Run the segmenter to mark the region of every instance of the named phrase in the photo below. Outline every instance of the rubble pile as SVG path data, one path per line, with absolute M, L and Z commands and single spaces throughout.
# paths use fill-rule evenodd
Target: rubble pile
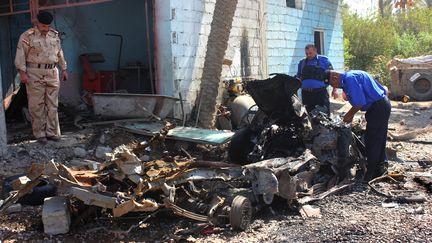
M 271 79 L 263 81 L 252 81 L 247 84 L 247 90 L 260 108 L 250 124 L 236 132 L 228 148 L 230 162 L 200 160 L 186 149 L 173 149 L 165 144 L 169 131 L 175 128 L 174 124 L 167 122 L 159 132 L 146 142 L 132 141 L 127 145 L 118 146 L 112 150 L 108 147 L 94 145 L 94 156 L 106 162 L 99 162 L 75 158 L 70 167 L 54 161 L 32 165 L 28 173 L 12 181 L 13 189 L 9 197 L 0 206 L 0 213 L 31 192 L 45 180 L 57 188 L 57 194 L 45 199 L 42 214 L 46 234 L 66 233 L 69 228 L 82 223 L 89 217 L 101 216 L 115 218 L 139 214 L 143 220 L 122 233 L 127 233 L 162 211 L 170 211 L 177 215 L 215 227 L 229 227 L 239 230 L 247 230 L 255 213 L 266 208 L 280 198 L 286 202 L 287 208 L 298 211 L 302 217 L 321 218 L 321 210 L 310 204 L 352 186 L 363 159 L 362 131 L 344 124 L 338 116 L 329 116 L 319 107 L 308 115 L 295 93 L 299 86 L 296 79 L 283 75 L 278 75 Z M 430 178 L 419 173 L 415 178 L 430 189 Z M 385 194 L 390 203 L 398 199 L 409 199 Z M 403 187 L 395 181 L 394 186 L 384 193 Z M 371 188 L 381 191 L 373 181 Z M 394 182 L 393 176 L 386 179 Z M 271 94 L 268 89 L 278 91 Z M 424 198 L 413 198 L 424 202 Z
M 249 155 L 249 162 L 243 166 L 218 162 L 197 161 L 185 151 L 183 156 L 167 150 L 164 142 L 168 132 L 176 126 L 167 122 L 161 131 L 146 142 L 137 144 L 133 147 L 119 146 L 112 151 L 108 150 L 96 149 L 100 157 L 111 155 L 111 159 L 103 164 L 86 163 L 75 163 L 74 169 L 53 161 L 45 164 L 33 164 L 29 173 L 16 194 L 12 194 L 2 206 L 3 210 L 37 186 L 40 179 L 45 179 L 57 186 L 59 194 L 68 197 L 75 215 L 83 214 L 84 205 L 97 207 L 113 217 L 119 217 L 132 212 L 151 213 L 163 209 L 169 209 L 181 216 L 219 226 L 230 226 L 235 229 L 246 229 L 254 213 L 266 205 L 271 205 L 276 195 L 286 199 L 291 207 L 297 207 L 322 198 L 347 186 L 347 183 L 338 184 L 344 179 L 339 172 L 339 155 L 337 143 L 340 132 L 330 118 L 319 112 L 311 119 L 305 111 L 295 93 L 298 87 L 285 87 L 278 100 L 287 100 L 287 104 L 275 115 L 274 104 L 268 105 L 268 100 L 258 106 L 263 108 L 264 114 L 257 115 L 252 124 L 255 130 L 261 130 L 256 138 L 257 141 Z M 263 85 L 257 81 L 248 85 L 252 96 L 258 100 L 263 98 L 251 88 Z M 276 76 L 272 86 L 287 84 L 285 77 Z M 160 158 L 148 161 L 151 157 L 151 151 L 162 151 Z M 49 216 L 44 216 L 44 221 L 50 221 Z M 330 165 L 330 169 L 326 170 L 326 165 Z M 351 146 L 347 141 L 346 146 Z

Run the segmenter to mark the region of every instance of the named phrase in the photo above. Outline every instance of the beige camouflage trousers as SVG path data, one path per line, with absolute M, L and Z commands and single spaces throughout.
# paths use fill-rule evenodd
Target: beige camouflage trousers
M 60 136 L 60 129 L 58 115 L 58 97 L 60 85 L 58 68 L 50 69 L 40 69 L 28 68 L 27 73 L 29 77 L 29 81 L 26 85 L 28 101 L 29 111 L 32 121 L 32 125 L 33 135 L 37 138 L 57 136 Z

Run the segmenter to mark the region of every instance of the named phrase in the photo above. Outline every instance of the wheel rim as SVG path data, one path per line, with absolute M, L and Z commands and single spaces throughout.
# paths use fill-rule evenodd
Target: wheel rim
M 249 199 L 243 196 L 236 196 L 233 201 L 231 207 L 230 216 L 230 220 L 231 226 L 235 229 L 245 230 L 249 225 L 251 221 L 252 217 L 252 207 Z

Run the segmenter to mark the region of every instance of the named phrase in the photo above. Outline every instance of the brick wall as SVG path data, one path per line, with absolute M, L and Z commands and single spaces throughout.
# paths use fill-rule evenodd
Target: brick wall
M 280 72 L 294 75 L 297 70 L 297 64 L 304 56 L 304 48 L 307 43 L 314 43 L 314 30 L 320 30 L 324 31 L 324 54 L 329 57 L 335 69 L 341 70 L 344 66 L 343 51 L 343 36 L 342 27 L 341 10 L 337 0 L 309 0 L 297 1 L 300 9 L 286 7 L 286 0 L 267 0 L 267 28 L 268 50 L 268 60 L 269 72 Z
M 258 78 L 265 77 L 267 73 L 278 72 L 295 75 L 297 62 L 304 57 L 304 46 L 308 43 L 313 42 L 313 34 L 315 29 L 324 30 L 325 54 L 329 57 L 336 69 L 343 69 L 343 41 L 341 15 L 338 0 L 297 0 L 303 6 L 302 10 L 286 7 L 286 0 L 239 0 L 230 37 L 226 58 L 233 61 L 231 67 L 224 66 L 222 73 L 222 79 L 231 77 Z M 177 96 L 180 91 L 185 100 L 185 113 L 189 114 L 196 100 L 200 85 L 206 51 L 207 40 L 210 30 L 215 0 L 190 0 L 186 1 L 172 0 L 162 0 L 156 2 L 156 40 L 157 46 L 159 91 L 163 94 Z M 178 103 L 174 110 L 177 118 L 180 114 L 180 107 Z M 170 45 L 167 45 L 167 37 Z
M 200 86 L 200 81 L 203 69 L 208 36 L 210 32 L 210 26 L 214 9 L 215 0 L 191 0 L 189 1 L 171 1 L 171 28 L 169 32 L 169 36 L 171 40 L 172 58 L 171 56 L 173 78 L 172 91 L 165 89 L 165 94 L 178 96 L 180 91 L 183 97 L 188 101 L 185 102 L 186 114 L 190 112 L 195 103 Z M 221 79 L 235 77 L 256 78 L 261 77 L 261 39 L 259 13 L 259 4 L 260 0 L 250 0 L 248 1 L 239 1 L 234 20 L 227 51 L 226 52 L 226 58 L 234 61 L 230 67 L 224 66 Z M 175 109 L 175 115 L 179 117 L 180 107 L 178 105 Z M 165 82 L 170 82 L 170 80 L 165 80 L 161 79 Z

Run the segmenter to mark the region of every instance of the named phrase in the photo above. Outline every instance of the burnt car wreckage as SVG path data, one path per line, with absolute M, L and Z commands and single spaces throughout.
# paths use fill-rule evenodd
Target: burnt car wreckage
M 266 80 L 256 80 L 246 83 L 246 89 L 260 108 L 249 125 L 237 131 L 232 139 L 228 152 L 231 163 L 198 161 L 189 156 L 184 157 L 165 153 L 159 160 L 145 162 L 140 160 L 137 154 L 154 146 L 163 144 L 166 134 L 175 126 L 167 122 L 163 130 L 147 142 L 138 144 L 133 148 L 122 146 L 116 148 L 110 161 L 101 165 L 96 170 L 72 169 L 54 161 L 43 164 L 33 164 L 24 183 L 18 187 L 0 207 L 0 212 L 4 212 L 6 208 L 28 193 L 42 180 L 48 180 L 57 186 L 59 195 L 67 197 L 72 212 L 79 220 L 81 215 L 90 208 L 107 213 L 114 217 L 120 217 L 131 212 L 137 212 L 151 217 L 156 211 L 169 209 L 181 216 L 219 226 L 230 226 L 235 229 L 245 230 L 251 221 L 253 213 L 265 206 L 271 204 L 276 196 L 287 200 L 287 205 L 295 209 L 352 185 L 352 168 L 363 158 L 361 141 L 353 139 L 351 128 L 343 124 L 339 117 L 329 117 L 318 108 L 309 115 L 296 94 L 301 85 L 297 79 L 287 75 L 278 74 Z

